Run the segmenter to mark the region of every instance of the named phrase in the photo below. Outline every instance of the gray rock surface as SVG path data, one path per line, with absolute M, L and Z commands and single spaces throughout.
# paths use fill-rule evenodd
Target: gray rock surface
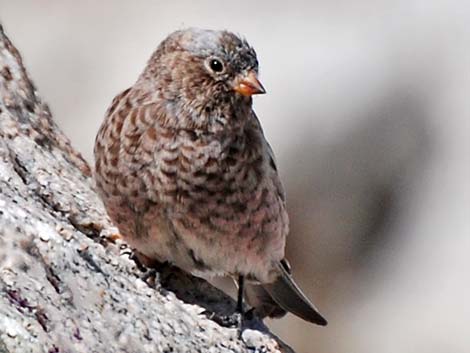
M 273 336 L 260 321 L 252 320 L 241 335 L 237 329 L 223 328 L 208 318 L 212 311 L 219 315 L 233 311 L 234 303 L 230 298 L 203 280 L 183 273 L 173 268 L 164 268 L 154 288 L 141 279 L 142 272 L 129 257 L 130 251 L 117 236 L 117 231 L 110 222 L 98 197 L 93 189 L 90 168 L 53 121 L 48 107 L 41 101 L 24 68 L 20 56 L 0 27 L 0 353 L 41 352 L 53 353 L 82 352 L 292 352 L 290 348 Z

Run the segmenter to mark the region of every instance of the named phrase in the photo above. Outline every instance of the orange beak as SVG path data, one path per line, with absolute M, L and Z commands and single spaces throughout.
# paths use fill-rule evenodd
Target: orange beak
M 251 96 L 255 94 L 262 94 L 266 93 L 265 89 L 258 79 L 255 71 L 249 71 L 246 75 L 242 76 L 235 81 L 234 90 L 244 96 Z

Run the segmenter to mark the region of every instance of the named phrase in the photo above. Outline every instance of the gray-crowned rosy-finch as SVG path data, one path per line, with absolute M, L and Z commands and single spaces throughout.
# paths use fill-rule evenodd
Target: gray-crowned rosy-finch
M 160 44 L 135 84 L 115 97 L 97 136 L 94 151 L 96 160 L 95 173 L 97 186 L 109 214 L 126 241 L 145 257 L 163 262 L 167 261 L 191 273 L 235 276 L 239 282 L 238 310 L 242 309 L 243 294 L 260 316 L 280 316 L 289 311 L 306 320 L 323 326 L 327 322 L 294 283 L 284 256 L 285 240 L 289 229 L 283 188 L 278 175 L 273 154 L 252 107 L 252 95 L 266 92 L 257 77 L 258 63 L 255 52 L 245 40 L 227 31 L 192 29 L 173 32 Z M 243 286 L 243 278 L 249 282 Z

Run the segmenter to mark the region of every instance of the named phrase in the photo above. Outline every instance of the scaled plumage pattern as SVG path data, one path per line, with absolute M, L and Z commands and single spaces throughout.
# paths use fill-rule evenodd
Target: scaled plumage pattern
M 197 29 L 193 28 L 172 33 L 160 44 L 135 84 L 114 98 L 96 138 L 95 147 L 95 176 L 98 189 L 110 216 L 127 242 L 145 256 L 163 262 L 168 261 L 185 270 L 197 274 L 228 275 L 246 279 L 253 285 L 247 286 L 245 294 L 260 316 L 280 316 L 287 310 L 309 321 L 325 326 L 326 321 L 293 282 L 287 264 L 283 262 L 288 223 L 284 192 L 277 172 L 273 154 L 252 107 L 252 95 L 265 92 L 257 78 L 258 64 L 255 52 L 246 41 L 230 32 Z

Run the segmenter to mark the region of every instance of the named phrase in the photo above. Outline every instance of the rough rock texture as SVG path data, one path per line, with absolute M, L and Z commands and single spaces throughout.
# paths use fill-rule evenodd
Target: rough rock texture
M 90 168 L 53 121 L 48 108 L 41 100 L 26 73 L 19 54 L 0 28 L 0 353 L 13 352 L 209 352 L 292 352 L 289 348 L 269 333 L 261 322 L 253 319 L 240 336 L 238 329 L 223 328 L 208 318 L 210 311 L 218 314 L 229 313 L 235 308 L 232 300 L 206 282 L 170 268 L 163 270 L 155 289 L 139 278 L 143 274 L 129 257 L 130 251 L 116 236 L 116 232 L 106 215 L 100 200 L 93 190 Z

